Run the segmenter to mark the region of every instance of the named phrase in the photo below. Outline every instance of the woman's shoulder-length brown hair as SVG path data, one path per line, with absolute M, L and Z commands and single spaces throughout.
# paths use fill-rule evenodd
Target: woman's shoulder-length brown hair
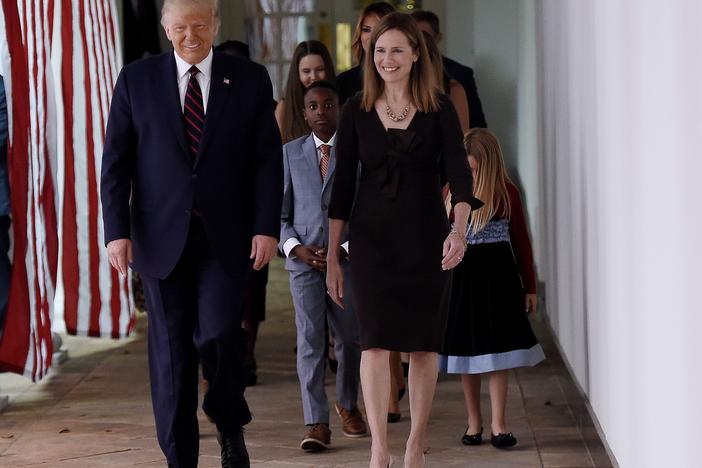
M 413 105 L 421 112 L 434 112 L 439 110 L 439 96 L 441 89 L 423 36 L 415 20 L 408 14 L 396 12 L 385 16 L 375 27 L 371 36 L 369 44 L 369 53 L 364 62 L 363 77 L 363 91 L 361 107 L 368 111 L 372 110 L 375 103 L 382 95 L 384 91 L 384 82 L 377 70 L 373 58 L 375 49 L 378 38 L 388 30 L 397 30 L 403 33 L 407 38 L 410 46 L 418 55 L 418 60 L 413 64 L 409 79 L 410 97 Z

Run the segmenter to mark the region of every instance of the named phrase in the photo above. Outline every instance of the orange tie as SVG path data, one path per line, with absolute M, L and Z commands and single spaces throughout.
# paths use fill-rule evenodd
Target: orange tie
M 319 147 L 321 152 L 320 169 L 321 177 L 324 182 L 327 174 L 329 162 L 331 146 L 329 145 L 323 144 Z

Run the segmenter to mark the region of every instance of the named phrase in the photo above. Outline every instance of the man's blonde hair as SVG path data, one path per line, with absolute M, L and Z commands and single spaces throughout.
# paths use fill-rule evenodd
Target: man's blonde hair
M 212 11 L 213 17 L 219 19 L 219 0 L 165 0 L 161 10 L 161 24 L 165 27 L 165 18 L 169 9 L 195 5 L 200 5 L 204 7 L 209 7 Z

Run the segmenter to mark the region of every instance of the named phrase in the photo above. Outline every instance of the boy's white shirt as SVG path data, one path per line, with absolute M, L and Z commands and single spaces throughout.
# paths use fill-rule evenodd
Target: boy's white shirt
M 318 165 L 321 161 L 321 153 L 320 146 L 324 144 L 328 145 L 332 147 L 334 146 L 336 138 L 336 131 L 327 143 L 321 139 L 312 131 L 312 134 L 315 144 Z M 295 237 L 291 237 L 284 242 L 283 251 L 286 257 L 292 259 L 297 258 L 293 255 L 291 255 L 292 250 L 298 245 L 302 243 Z M 347 241 L 340 246 L 349 254 L 349 242 Z

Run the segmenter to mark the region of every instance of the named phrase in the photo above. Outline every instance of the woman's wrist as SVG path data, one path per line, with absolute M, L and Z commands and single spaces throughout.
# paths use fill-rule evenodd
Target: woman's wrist
M 339 249 L 328 249 L 327 254 L 327 263 L 337 262 L 338 264 L 339 260 Z
M 460 232 L 460 231 L 454 228 L 452 228 L 449 234 L 450 237 L 454 237 L 462 243 L 463 248 L 464 252 L 467 248 L 468 244 L 467 243 L 465 230 L 464 232 Z

